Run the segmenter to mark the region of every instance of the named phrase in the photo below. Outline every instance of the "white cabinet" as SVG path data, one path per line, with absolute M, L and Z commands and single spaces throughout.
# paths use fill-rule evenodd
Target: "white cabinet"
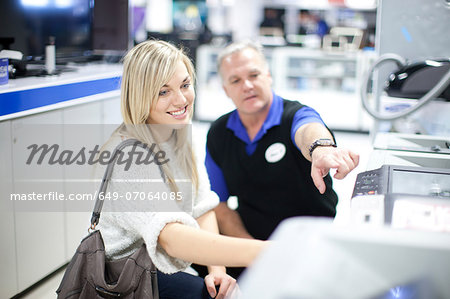
M 14 209 L 13 203 L 6 197 L 0 195 L 0 235 L 2 239 L 0 243 L 0 266 L 0 298 L 10 298 L 16 293 L 17 289 L 16 249 L 15 240 Z M 10 138 L 11 134 L 11 121 L 7 121 L 3 122 L 0 122 L 0 136 L 4 137 L 0 143 L 0 189 L 3 194 L 11 194 L 13 191 L 12 164 L 12 139 Z
M 75 106 L 63 109 L 64 135 L 63 146 L 67 149 L 75 149 L 80 148 L 81 143 L 88 146 L 87 148 L 94 148 L 95 144 L 101 145 L 104 139 L 103 132 L 103 101 L 89 103 Z M 72 257 L 82 238 L 87 235 L 90 222 L 91 212 L 88 207 L 73 212 L 71 203 L 66 202 L 64 223 L 65 225 L 65 257 L 67 261 Z M 65 194 L 80 194 L 88 191 L 85 182 L 76 182 L 77 179 L 89 178 L 92 173 L 92 168 L 88 165 L 72 166 L 64 166 L 65 175 L 64 190 Z M 75 203 L 79 208 L 82 203 Z
M 365 131 L 369 130 L 372 122 L 360 103 L 359 91 L 363 75 L 375 57 L 372 52 L 328 52 L 320 50 L 311 50 L 294 47 L 278 47 L 272 51 L 272 73 L 274 81 L 274 90 L 283 97 L 292 100 L 296 100 L 317 110 L 330 128 L 357 131 L 361 130 Z
M 41 208 L 43 202 L 11 201 L 11 194 L 47 194 L 51 192 L 70 194 L 83 192 L 66 178 L 91 178 L 92 170 L 89 166 L 89 172 L 64 165 L 51 172 L 36 163 L 25 163 L 30 153 L 27 147 L 32 144 L 57 144 L 64 148 L 72 148 L 80 140 L 87 144 L 102 144 L 122 121 L 120 110 L 120 92 L 113 84 L 111 88 L 103 86 L 103 90 L 83 97 L 19 112 L 13 114 L 0 116 L 0 187 L 0 254 L 0 298 L 9 298 L 23 291 L 53 272 L 70 260 L 89 226 L 93 203 L 89 203 L 89 207 L 80 212 L 74 212 L 71 206 L 64 201 L 52 203 L 51 209 Z M 12 94 L 23 89 L 27 90 L 40 89 L 32 84 L 36 78 L 29 78 L 29 82 L 15 81 L 11 82 L 9 89 L 0 91 L 1 100 L 16 99 Z M 95 78 L 86 78 L 87 83 L 106 78 L 116 78 L 121 74 L 114 69 L 114 72 L 102 74 L 97 73 Z M 43 88 L 50 86 L 65 86 L 64 78 L 55 78 L 55 82 L 48 84 L 42 79 Z M 37 99 L 32 97 L 21 99 L 28 104 Z M 87 126 L 83 130 L 77 131 L 81 124 Z
M 106 99 L 102 101 L 102 123 L 105 124 L 121 124 L 123 121 L 121 113 L 120 98 L 119 94 L 117 94 L 117 96 Z
M 29 206 L 41 204 L 38 202 L 26 201 L 15 202 L 15 229 L 17 260 L 18 291 L 23 290 L 54 271 L 66 262 L 64 238 L 65 233 L 64 214 L 56 212 L 27 211 Z M 39 180 L 51 179 L 48 172 L 42 170 L 41 165 L 26 165 L 27 153 L 24 149 L 33 143 L 44 144 L 48 136 L 45 131 L 38 135 L 30 132 L 28 129 L 31 125 L 62 124 L 62 113 L 59 109 L 49 112 L 12 120 L 12 150 L 14 193 L 27 194 L 46 194 L 50 192 L 63 192 L 62 184 L 52 184 L 52 190 L 48 189 L 49 184 L 40 184 Z M 56 127 L 51 137 L 52 141 L 56 140 L 62 143 L 63 139 L 62 126 Z M 62 169 L 60 169 L 60 177 L 63 177 Z M 20 203 L 22 208 L 17 207 Z

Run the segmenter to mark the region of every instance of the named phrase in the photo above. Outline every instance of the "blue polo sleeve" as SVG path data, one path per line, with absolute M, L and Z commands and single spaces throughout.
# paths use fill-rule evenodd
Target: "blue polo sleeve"
M 226 202 L 229 196 L 229 192 L 227 187 L 223 173 L 220 167 L 216 163 L 211 156 L 207 147 L 206 150 L 205 165 L 209 177 L 211 188 L 219 196 L 220 202 Z
M 303 106 L 302 108 L 298 110 L 294 116 L 294 117 L 291 129 L 291 139 L 294 144 L 296 144 L 295 141 L 295 134 L 298 129 L 304 124 L 316 122 L 325 125 L 322 119 L 317 111 L 316 111 L 312 108 L 308 106 Z

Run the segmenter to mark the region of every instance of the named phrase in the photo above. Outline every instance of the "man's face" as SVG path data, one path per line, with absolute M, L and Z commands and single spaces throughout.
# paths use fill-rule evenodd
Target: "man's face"
M 221 65 L 221 71 L 223 82 L 223 88 L 228 97 L 231 98 L 240 114 L 245 115 L 254 115 L 268 110 L 272 100 L 272 89 L 271 91 L 272 79 L 270 73 L 259 54 L 250 47 L 239 52 L 230 55 L 224 58 Z

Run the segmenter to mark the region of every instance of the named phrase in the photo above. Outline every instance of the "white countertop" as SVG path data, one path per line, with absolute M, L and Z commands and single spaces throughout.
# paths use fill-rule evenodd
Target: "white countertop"
M 21 117 L 42 112 L 99 100 L 120 95 L 120 81 L 122 73 L 122 64 L 115 64 L 94 63 L 81 66 L 77 65 L 66 65 L 71 69 L 58 75 L 44 76 L 38 76 L 15 79 L 10 79 L 7 85 L 0 85 L 0 121 Z
M 62 74 L 47 76 L 37 76 L 14 79 L 10 79 L 7 85 L 0 85 L 0 94 L 5 93 L 29 89 L 33 89 L 58 85 L 62 85 L 84 81 L 89 81 L 114 77 L 117 76 L 121 76 L 123 66 L 120 64 L 93 63 L 81 66 L 79 65 L 69 65 L 65 66 L 74 70 L 60 73 Z

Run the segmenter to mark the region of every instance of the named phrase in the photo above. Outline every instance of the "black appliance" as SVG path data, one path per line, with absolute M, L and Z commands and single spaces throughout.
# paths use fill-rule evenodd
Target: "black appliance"
M 422 97 L 438 83 L 450 69 L 450 59 L 437 59 L 435 60 L 427 60 L 406 65 L 390 75 L 386 85 L 385 90 L 389 96 L 394 97 L 409 98 L 418 99 Z M 443 99 L 450 100 L 450 84 L 438 97 Z

